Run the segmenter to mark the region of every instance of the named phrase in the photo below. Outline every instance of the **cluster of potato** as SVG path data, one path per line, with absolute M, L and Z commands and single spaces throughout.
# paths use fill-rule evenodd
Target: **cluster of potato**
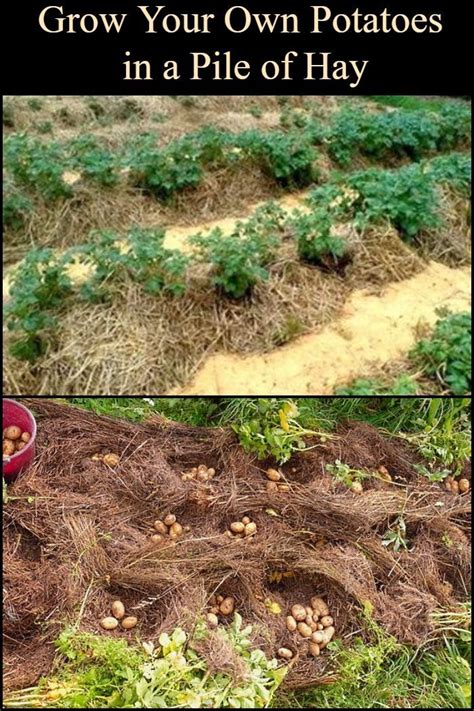
M 231 523 L 227 532 L 227 535 L 232 538 L 246 538 L 251 540 L 257 531 L 257 526 L 255 522 L 253 522 L 249 516 L 245 516 L 239 521 L 235 521 Z
M 194 467 L 189 470 L 183 472 L 181 476 L 182 480 L 185 481 L 195 480 L 203 482 L 207 481 L 211 479 L 215 476 L 215 468 L 209 467 L 201 463 L 198 467 Z
M 209 601 L 209 610 L 206 616 L 206 620 L 210 628 L 217 628 L 219 621 L 219 615 L 228 616 L 234 612 L 235 608 L 235 601 L 233 597 L 229 596 L 226 597 L 221 594 L 217 595 L 212 595 Z
M 302 638 L 308 640 L 310 654 L 315 657 L 320 655 L 321 652 L 332 639 L 335 633 L 334 620 L 325 601 L 319 597 L 311 597 L 311 605 L 294 604 L 291 609 L 291 614 L 286 617 L 286 626 L 289 632 L 298 634 Z M 289 660 L 293 657 L 293 651 L 287 648 L 283 647 L 278 650 L 277 654 L 281 658 Z
M 10 425 L 3 430 L 3 457 L 7 458 L 24 448 L 31 438 L 31 434 L 26 431 L 22 431 L 21 428 L 15 425 Z
M 120 458 L 118 454 L 112 453 L 107 453 L 105 454 L 95 454 L 91 457 L 92 461 L 100 461 L 112 468 L 115 468 L 119 464 Z
M 266 472 L 266 476 L 268 480 L 266 487 L 268 493 L 285 492 L 290 492 L 290 486 L 286 483 L 281 481 L 282 477 L 282 473 L 276 469 L 270 468 Z
M 156 533 L 152 535 L 151 540 L 155 543 L 162 543 L 167 537 L 173 541 L 175 541 L 183 535 L 185 531 L 190 530 L 188 526 L 184 527 L 178 522 L 176 516 L 170 513 L 163 520 L 159 519 L 154 522 L 154 528 Z
M 116 629 L 119 623 L 124 630 L 131 630 L 137 625 L 138 619 L 134 616 L 126 616 L 125 606 L 123 604 L 119 599 L 113 602 L 111 608 L 112 616 L 107 616 L 102 619 L 100 623 L 103 629 L 110 631 Z
M 470 488 L 470 483 L 468 479 L 464 478 L 457 480 L 453 476 L 448 476 L 445 480 L 445 488 L 450 492 L 455 494 L 468 492 Z

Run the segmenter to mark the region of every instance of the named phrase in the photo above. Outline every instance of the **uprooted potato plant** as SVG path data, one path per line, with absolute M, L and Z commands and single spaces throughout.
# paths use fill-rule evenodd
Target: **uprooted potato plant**
M 105 635 L 109 640 L 169 643 L 168 635 L 178 628 L 191 637 L 214 596 L 231 597 L 244 626 L 251 625 L 250 642 L 272 661 L 281 647 L 294 652 L 284 678 L 277 681 L 290 689 L 323 682 L 331 665 L 331 647 L 313 658 L 306 641 L 286 627 L 291 608 L 316 596 L 324 599 L 329 606 L 339 640 L 366 639 L 370 630 L 361 621 L 361 610 L 398 642 L 419 645 L 438 636 L 436 613 L 456 610 L 468 597 L 470 576 L 470 495 L 453 494 L 437 478 L 424 476 L 428 463 L 409 442 L 388 438 L 366 423 L 350 422 L 340 426 L 330 437 L 307 437 L 308 449 L 296 453 L 278 469 L 286 490 L 268 486 L 267 469 L 276 465 L 275 460 L 260 460 L 242 448 L 233 430 L 195 428 L 156 417 L 141 424 L 131 424 L 38 398 L 25 402 L 36 414 L 39 426 L 37 461 L 9 487 L 4 516 L 4 671 L 7 690 L 23 689 L 50 672 L 55 652 L 52 642 L 68 624 L 79 634 Z M 224 652 L 222 637 L 211 632 L 198 649 L 209 673 L 241 676 L 237 660 Z M 133 628 L 104 631 L 100 624 L 117 599 L 138 622 Z M 175 515 L 184 532 L 174 540 L 153 541 L 155 520 Z M 241 538 L 228 534 L 229 526 L 245 516 L 255 523 L 254 536 Z M 212 478 L 182 476 L 199 464 L 214 470 Z M 231 617 L 219 617 L 219 628 L 239 636 Z M 287 665 L 283 658 L 267 669 L 268 675 Z M 461 477 L 470 480 L 469 465 L 465 462 Z

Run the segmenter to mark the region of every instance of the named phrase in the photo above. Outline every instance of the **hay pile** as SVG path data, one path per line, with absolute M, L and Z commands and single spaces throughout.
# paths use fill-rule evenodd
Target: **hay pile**
M 283 469 L 291 485 L 291 493 L 267 494 L 264 468 L 273 462 L 259 462 L 242 451 L 233 433 L 226 429 L 191 428 L 157 418 L 139 426 L 122 422 L 46 400 L 25 400 L 38 416 L 39 430 L 36 464 L 9 488 L 10 499 L 4 511 L 4 684 L 9 689 L 25 687 L 49 670 L 53 655 L 51 643 L 65 621 L 79 624 L 80 629 L 103 633 L 98 623 L 118 596 L 139 620 L 138 634 L 147 641 L 179 622 L 189 628 L 211 594 L 218 591 L 235 597 L 238 611 L 254 626 L 255 642 L 272 655 L 279 646 L 295 646 L 285 626 L 285 613 L 294 602 L 319 594 L 328 600 L 336 622 L 336 637 L 363 633 L 357 612 L 362 604 L 372 604 L 374 618 L 401 641 L 418 645 L 436 633 L 429 614 L 439 606 L 453 608 L 467 596 L 470 577 L 469 524 L 470 496 L 454 496 L 416 476 L 412 464 L 420 458 L 403 443 L 391 441 L 366 424 L 350 423 L 340 428 L 337 439 L 294 457 Z M 371 470 L 385 464 L 396 485 L 370 479 L 361 497 L 334 483 L 324 466 L 338 458 L 352 466 Z M 313 660 L 302 649 L 285 683 L 292 688 L 322 681 L 330 654 Z M 158 548 L 150 542 L 154 519 L 171 511 L 192 530 L 175 544 Z M 412 551 L 395 554 L 381 545 L 380 537 L 403 510 Z M 224 534 L 230 522 L 248 513 L 259 529 L 254 542 L 231 540 Z M 181 481 L 181 471 L 202 463 L 215 468 L 217 476 L 209 482 Z M 93 453 L 114 452 L 121 456 L 115 470 L 91 459 Z M 268 597 L 282 605 L 283 615 L 271 615 L 264 603 Z M 273 571 L 292 571 L 294 576 L 279 582 L 269 582 Z M 265 511 L 271 508 L 280 515 L 272 516 Z M 216 650 L 208 649 L 212 664 Z

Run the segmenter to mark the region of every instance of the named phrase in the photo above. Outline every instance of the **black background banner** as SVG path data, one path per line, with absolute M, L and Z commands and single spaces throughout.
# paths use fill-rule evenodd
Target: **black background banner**
M 467 70 L 470 24 L 466 15 L 466 4 L 458 2 L 375 2 L 368 0 L 357 2 L 322 2 L 334 15 L 341 13 L 351 15 L 357 8 L 363 14 L 387 11 L 393 15 L 442 14 L 443 31 L 436 33 L 399 33 L 358 34 L 352 31 L 340 34 L 332 30 L 330 22 L 323 24 L 322 34 L 312 34 L 314 2 L 271 2 L 267 0 L 227 0 L 203 2 L 179 0 L 164 5 L 162 14 L 209 13 L 216 15 L 210 27 L 211 34 L 167 33 L 160 29 L 156 34 L 146 34 L 147 21 L 138 7 L 148 3 L 117 0 L 60 0 L 56 2 L 9 0 L 3 4 L 3 94 L 362 94 L 438 94 L 465 95 L 470 93 Z M 246 33 L 234 34 L 224 26 L 225 11 L 235 6 L 243 6 L 251 13 L 296 13 L 299 20 L 300 34 L 260 33 L 254 23 Z M 57 19 L 71 14 L 129 13 L 121 33 L 107 34 L 103 28 L 89 34 L 80 31 L 76 20 L 77 32 L 48 34 L 39 27 L 39 16 L 42 10 L 51 5 L 63 8 L 48 13 L 50 27 L 58 26 Z M 295 52 L 290 69 L 292 80 L 265 80 L 260 70 L 266 60 L 276 61 L 282 71 L 282 61 L 287 52 Z M 126 60 L 150 62 L 153 79 L 127 82 L 124 77 Z M 193 52 L 207 52 L 218 65 L 219 80 L 215 80 L 216 70 L 213 64 L 201 73 L 201 81 L 191 81 Z M 308 59 L 305 53 L 314 53 L 311 60 L 316 64 L 326 61 L 330 80 L 322 80 L 323 69 L 314 69 L 314 79 L 305 80 Z M 165 60 L 176 60 L 181 77 L 177 80 L 164 80 L 162 65 Z M 241 81 L 235 78 L 234 68 L 237 61 L 250 63 L 250 77 Z M 348 79 L 334 79 L 335 62 L 346 62 Z M 368 63 L 357 86 L 349 86 L 357 81 L 351 61 Z M 235 24 L 239 25 L 239 11 L 235 11 Z M 149 4 L 149 10 L 154 14 L 157 5 Z M 232 62 L 228 63 L 226 52 L 231 54 Z M 229 67 L 231 79 L 224 78 Z M 90 18 L 85 24 L 90 28 L 93 22 Z

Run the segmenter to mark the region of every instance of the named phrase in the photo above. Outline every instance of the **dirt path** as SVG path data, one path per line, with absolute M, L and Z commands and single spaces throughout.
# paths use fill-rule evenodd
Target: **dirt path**
M 416 328 L 421 325 L 433 326 L 437 318 L 436 310 L 446 306 L 455 311 L 470 310 L 470 268 L 452 269 L 432 261 L 423 272 L 407 280 L 391 285 L 376 295 L 364 290 L 354 292 L 347 303 L 340 318 L 332 324 L 318 332 L 301 337 L 291 344 L 265 355 L 245 357 L 229 354 L 212 355 L 197 373 L 193 381 L 178 392 L 193 395 L 295 395 L 332 394 L 335 387 L 349 382 L 371 366 L 384 364 L 404 356 L 417 340 Z

